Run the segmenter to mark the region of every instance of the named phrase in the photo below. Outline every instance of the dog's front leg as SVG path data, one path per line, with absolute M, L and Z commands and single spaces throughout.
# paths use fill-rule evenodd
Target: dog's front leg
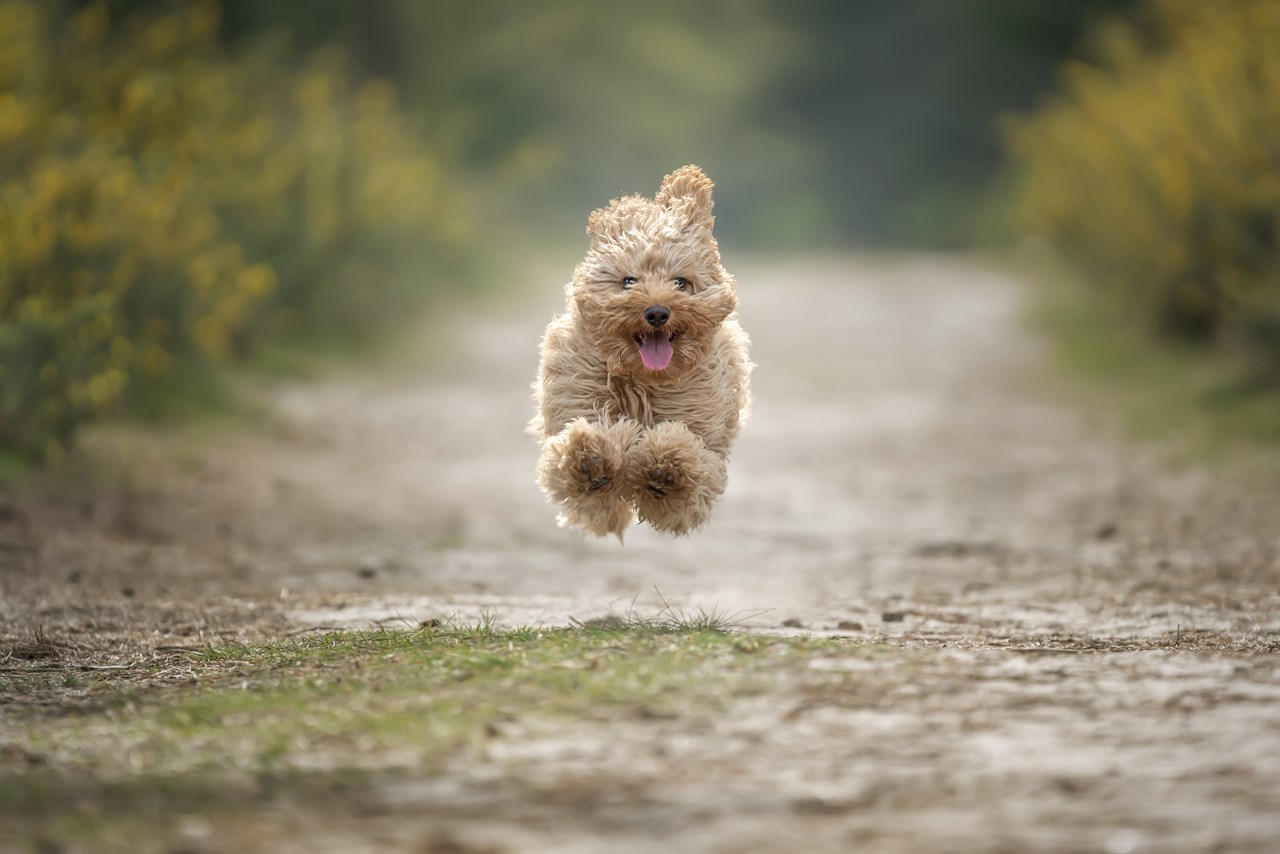
M 560 525 L 580 527 L 597 536 L 613 534 L 620 538 L 633 517 L 626 487 L 625 468 L 628 452 L 641 436 L 641 428 L 636 422 L 626 419 L 610 422 L 594 421 L 580 416 L 545 441 L 538 465 L 538 481 L 545 493 L 561 507 Z
M 644 433 L 631 448 L 627 461 L 628 491 L 633 496 L 639 517 L 659 531 L 676 534 L 685 534 L 702 526 L 709 517 L 712 508 L 727 486 L 727 469 L 725 460 L 707 448 L 703 440 L 680 422 L 659 422 Z

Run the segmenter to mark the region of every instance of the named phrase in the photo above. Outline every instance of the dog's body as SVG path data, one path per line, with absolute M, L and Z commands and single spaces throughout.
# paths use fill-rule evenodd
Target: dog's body
M 598 535 L 621 534 L 636 516 L 664 533 L 683 534 L 702 526 L 727 484 L 726 459 L 748 405 L 748 338 L 735 319 L 736 284 L 722 266 L 712 230 L 712 183 L 697 166 L 687 166 L 666 177 L 655 199 L 629 195 L 592 214 L 587 229 L 592 245 L 566 289 L 566 313 L 551 321 L 544 338 L 539 376 L 534 385 L 538 411 L 528 428 L 543 445 L 537 471 L 540 486 L 561 508 L 560 522 Z

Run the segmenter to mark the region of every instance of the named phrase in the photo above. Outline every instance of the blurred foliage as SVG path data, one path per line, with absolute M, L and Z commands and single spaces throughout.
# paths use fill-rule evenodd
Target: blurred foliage
M 1004 179 L 998 115 L 1028 108 L 1099 20 L 1130 7 L 1130 0 L 610 0 L 0 0 L 0 446 L 55 455 L 82 421 L 143 403 L 164 380 L 253 355 L 264 343 L 318 336 L 347 339 L 374 332 L 477 261 L 518 275 L 532 245 L 580 237 L 585 212 L 626 191 L 652 192 L 661 174 L 692 161 L 717 180 L 719 231 L 726 243 L 766 249 L 858 244 L 952 246 L 999 229 L 1007 198 L 1018 194 L 1030 223 L 1127 289 L 1144 312 L 1186 335 L 1247 341 L 1253 351 L 1276 350 L 1276 88 L 1274 1 L 1158 2 L 1100 31 L 1101 61 L 1069 65 L 1065 93 L 1020 124 L 1012 137 L 1027 180 L 1017 189 Z
M 1128 5 L 1128 0 L 614 0 L 381 0 L 361 3 L 344 0 L 225 0 L 224 38 L 233 42 L 276 27 L 290 32 L 300 50 L 339 40 L 366 70 L 396 80 L 409 107 L 428 117 L 435 146 L 466 169 L 505 231 L 579 234 L 584 213 L 623 192 L 653 192 L 659 176 L 684 163 L 699 162 L 717 182 L 719 229 L 726 240 L 762 248 L 795 248 L 837 244 L 956 245 L 971 237 L 971 220 L 1003 158 L 996 117 L 1004 111 L 1027 108 L 1095 19 Z M 155 5 L 165 0 L 112 0 L 122 6 Z
M 1063 93 L 1011 127 L 1011 145 L 1025 172 L 1020 201 L 1027 225 L 1059 245 L 1160 330 L 1185 339 L 1215 342 L 1248 356 L 1258 377 L 1280 383 L 1280 4 L 1269 0 L 1226 0 L 1214 3 L 1163 1 L 1147 4 L 1139 22 L 1115 21 L 1099 33 L 1097 63 L 1073 62 L 1063 70 Z
M 803 47 L 775 23 L 764 0 L 739 0 L 733 4 L 562 0 L 534 3 L 517 0 L 410 2 L 398 4 L 413 42 L 402 54 L 401 74 L 408 102 L 439 117 L 436 142 L 519 210 L 525 223 L 554 224 L 566 235 L 582 235 L 586 212 L 625 192 L 654 192 L 662 175 L 685 163 L 698 162 L 716 179 L 721 210 L 734 209 L 729 226 L 745 229 L 752 198 L 780 188 L 778 203 L 788 205 L 812 193 L 811 187 L 781 188 L 764 163 L 779 171 L 798 168 L 806 150 L 805 140 L 764 122 L 755 104 L 771 82 Z
M 823 205 L 840 241 L 874 245 L 953 247 L 968 244 L 985 225 L 987 197 L 1005 159 L 997 119 L 1005 112 L 1027 108 L 1096 21 L 1129 5 L 1125 0 L 779 0 L 771 6 L 785 26 L 802 36 L 806 52 L 776 82 L 763 105 L 772 124 L 795 128 L 812 142 L 813 152 L 802 181 L 821 189 Z
M 218 6 L 208 2 L 181 3 L 171 12 L 118 16 L 99 3 L 67 16 L 50 4 L 11 0 L 0 4 L 0 449 L 56 458 L 78 425 L 140 399 L 163 377 L 245 357 L 264 341 L 326 332 L 355 335 L 371 331 L 428 289 L 409 277 L 443 269 L 447 247 L 466 235 L 458 200 L 398 105 L 393 85 L 372 79 L 353 89 L 339 52 L 317 54 L 296 71 L 267 43 L 233 56 L 218 43 Z

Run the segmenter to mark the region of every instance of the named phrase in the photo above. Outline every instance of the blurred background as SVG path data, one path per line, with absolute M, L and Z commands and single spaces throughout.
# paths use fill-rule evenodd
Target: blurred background
M 580 243 L 586 212 L 625 192 L 652 192 L 666 171 L 696 161 L 717 181 L 718 232 L 727 251 L 980 249 L 995 255 L 1033 246 L 1045 276 L 1083 282 L 1086 302 L 1055 303 L 1051 330 L 1104 374 L 1138 341 L 1165 342 L 1180 354 L 1160 380 L 1176 387 L 1205 364 L 1224 364 L 1204 393 L 1274 401 L 1280 376 L 1280 3 L 1264 0 L 744 0 L 717 2 L 529 0 L 0 0 L 0 450 L 7 466 L 60 459 L 86 422 L 150 410 L 172 387 L 202 388 L 199 378 L 264 359 L 271 346 L 366 341 L 450 297 L 534 283 L 524 269 L 536 246 Z M 1280 418 L 1270 404 L 1245 419 L 1280 437 Z

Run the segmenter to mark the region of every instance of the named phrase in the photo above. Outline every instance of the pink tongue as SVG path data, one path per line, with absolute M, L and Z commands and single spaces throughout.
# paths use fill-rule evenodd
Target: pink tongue
M 646 333 L 640 346 L 640 355 L 643 363 L 646 368 L 653 371 L 662 371 L 669 365 L 673 355 L 673 347 L 666 334 L 660 331 Z

